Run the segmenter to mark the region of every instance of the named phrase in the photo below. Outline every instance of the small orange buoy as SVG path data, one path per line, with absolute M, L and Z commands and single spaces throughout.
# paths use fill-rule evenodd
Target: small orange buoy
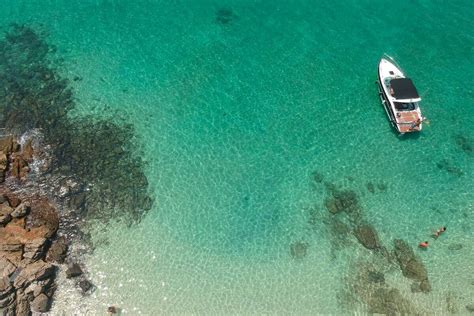
M 428 241 L 423 241 L 425 242 L 420 242 L 419 245 L 420 248 L 428 248 L 429 244 Z

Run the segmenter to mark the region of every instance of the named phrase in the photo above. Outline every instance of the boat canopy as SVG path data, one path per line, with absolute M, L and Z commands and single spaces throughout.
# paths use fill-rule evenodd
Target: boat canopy
M 398 100 L 410 100 L 415 101 L 415 99 L 419 99 L 421 100 L 415 87 L 411 79 L 407 78 L 395 78 L 397 79 L 392 79 L 390 82 L 390 86 L 393 90 L 393 97 Z

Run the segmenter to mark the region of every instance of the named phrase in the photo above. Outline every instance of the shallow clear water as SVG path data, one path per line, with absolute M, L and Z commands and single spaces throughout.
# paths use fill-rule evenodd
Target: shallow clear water
M 349 310 L 365 312 L 364 306 L 344 304 L 348 283 L 358 261 L 369 260 L 372 255 L 355 242 L 338 251 L 325 223 L 328 216 L 323 204 L 327 193 L 323 185 L 312 181 L 315 170 L 327 181 L 355 191 L 360 197 L 365 219 L 377 229 L 384 244 L 391 249 L 394 238 L 403 238 L 414 246 L 428 236 L 432 229 L 446 224 L 448 232 L 425 252 L 419 252 L 426 266 L 434 290 L 429 294 L 410 294 L 410 282 L 394 270 L 385 278 L 423 309 L 439 314 L 446 313 L 446 295 L 454 293 L 461 312 L 474 294 L 472 273 L 473 249 L 473 152 L 463 151 L 456 141 L 461 135 L 474 142 L 473 75 L 473 6 L 470 1 L 435 4 L 429 1 L 401 1 L 384 6 L 370 1 L 343 1 L 336 3 L 247 1 L 228 1 L 219 5 L 213 1 L 177 2 L 127 1 L 3 1 L 0 23 L 30 23 L 49 34 L 49 39 L 64 60 L 63 75 L 83 78 L 72 83 L 78 100 L 76 115 L 89 114 L 110 118 L 111 109 L 124 113 L 137 129 L 137 146 L 143 149 L 151 191 L 156 199 L 154 207 L 139 225 L 128 227 L 121 224 L 95 224 L 91 234 L 98 247 L 86 261 L 92 282 L 99 288 L 90 296 L 82 299 L 70 280 L 64 280 L 52 313 L 100 314 L 113 303 L 129 314 L 228 313 L 341 313 Z M 392 131 L 378 98 L 375 82 L 377 62 L 383 53 L 390 53 L 413 79 L 423 97 L 422 112 L 431 122 L 418 137 L 398 138 Z M 289 245 L 300 240 L 308 244 L 307 255 L 301 259 L 292 258 Z M 216 22 L 220 8 L 234 12 L 223 16 L 229 23 Z M 311 226 L 307 220 L 311 209 L 317 209 L 318 221 Z M 444 162 L 462 173 L 461 177 L 436 165 Z M 449 244 L 464 244 L 460 251 L 448 250 Z M 375 193 L 368 192 L 368 182 L 375 184 Z

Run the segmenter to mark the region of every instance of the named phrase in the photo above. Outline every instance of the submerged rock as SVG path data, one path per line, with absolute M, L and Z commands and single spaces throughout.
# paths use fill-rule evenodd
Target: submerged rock
M 233 10 L 228 8 L 222 8 L 216 11 L 216 22 L 219 24 L 224 24 L 222 25 L 228 24 L 234 20 L 235 16 Z
M 349 214 L 359 212 L 360 208 L 358 199 L 357 195 L 354 191 L 348 190 L 344 190 L 340 191 L 336 190 L 332 192 L 331 197 L 325 200 L 325 205 L 329 212 L 336 214 L 341 212 L 345 212 Z
M 457 251 L 462 249 L 463 247 L 463 245 L 459 243 L 454 243 L 456 244 L 450 244 L 448 247 L 449 250 L 453 251 Z
M 376 231 L 371 225 L 362 225 L 357 227 L 354 230 L 354 234 L 358 241 L 366 248 L 371 250 L 375 250 L 381 248 L 377 232 Z
M 428 278 L 427 272 L 421 260 L 417 258 L 411 247 L 404 241 L 396 238 L 394 252 L 397 260 L 404 276 L 411 279 L 416 280 L 421 282 L 420 287 L 421 291 L 426 293 L 431 291 L 431 287 L 429 283 Z
M 309 246 L 308 243 L 299 241 L 300 242 L 295 242 L 290 245 L 290 253 L 293 258 L 301 259 L 307 255 L 307 250 Z

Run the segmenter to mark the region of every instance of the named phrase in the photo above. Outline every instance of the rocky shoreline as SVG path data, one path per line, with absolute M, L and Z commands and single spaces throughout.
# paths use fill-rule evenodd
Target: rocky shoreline
M 66 237 L 58 234 L 60 227 L 60 218 L 55 201 L 38 190 L 24 189 L 32 184 L 28 176 L 35 159 L 35 151 L 30 138 L 22 147 L 16 138 L 10 136 L 0 138 L 0 267 L 1 274 L 0 285 L 0 311 L 5 315 L 29 315 L 33 312 L 49 312 L 56 288 L 55 278 L 58 270 L 65 269 L 68 277 L 77 277 L 83 274 L 80 266 L 76 263 L 68 262 L 67 257 L 69 242 Z M 79 283 L 80 287 L 86 292 L 93 287 L 88 280 L 83 279 Z

